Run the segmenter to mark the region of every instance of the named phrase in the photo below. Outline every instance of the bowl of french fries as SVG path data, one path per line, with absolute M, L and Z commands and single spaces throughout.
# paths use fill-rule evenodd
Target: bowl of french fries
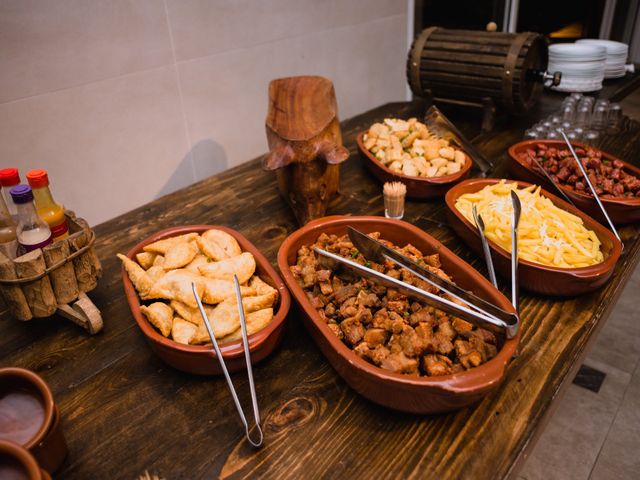
M 520 286 L 531 291 L 552 296 L 573 296 L 590 292 L 600 287 L 609 280 L 623 247 L 612 232 L 567 202 L 533 184 L 511 180 L 486 178 L 465 180 L 449 190 L 445 198 L 450 227 L 477 253 L 482 256 L 481 241 L 473 219 L 472 210 L 475 206 L 485 225 L 485 230 L 496 271 L 509 281 L 511 265 L 511 229 L 512 205 L 509 193 L 514 189 L 522 205 L 522 212 L 518 229 L 518 277 Z
M 280 339 L 285 318 L 290 307 L 290 295 L 280 276 L 256 247 L 237 231 L 223 226 L 193 225 L 163 230 L 137 244 L 126 255 L 118 254 L 122 264 L 122 276 L 125 293 L 134 318 L 154 352 L 171 366 L 186 372 L 205 375 L 218 374 L 222 372 L 192 290 L 195 285 L 229 371 L 245 368 L 239 315 L 233 280 L 235 274 L 240 282 L 252 363 L 260 361 L 272 352 Z
M 472 166 L 471 159 L 465 152 L 449 141 L 438 136 L 423 123 L 414 118 L 406 119 L 386 118 L 381 122 L 375 123 L 365 132 L 358 135 L 357 144 L 367 168 L 382 182 L 399 181 L 406 185 L 408 196 L 416 198 L 431 198 L 443 196 L 448 188 L 468 176 Z

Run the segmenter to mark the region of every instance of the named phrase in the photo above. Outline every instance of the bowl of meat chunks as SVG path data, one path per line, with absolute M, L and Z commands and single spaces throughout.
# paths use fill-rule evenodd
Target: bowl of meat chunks
M 539 169 L 543 167 L 553 180 L 573 202 L 575 206 L 601 223 L 606 224 L 606 220 L 603 215 L 570 151 L 562 140 L 527 140 L 509 147 L 510 164 L 509 169 L 514 178 L 533 183 L 540 184 L 552 192 L 554 187 Z M 640 220 L 640 169 L 608 153 L 582 143 L 571 142 L 609 216 L 615 224 L 627 224 Z
M 278 251 L 278 264 L 285 282 L 303 313 L 301 317 L 315 342 L 334 368 L 354 390 L 374 402 L 393 409 L 420 414 L 452 411 L 477 402 L 500 384 L 519 341 L 519 334 L 509 340 L 499 333 L 491 332 L 425 304 L 408 298 L 391 288 L 384 287 L 351 271 L 328 265 L 313 249 L 317 247 L 347 258 L 368 267 L 437 294 L 443 294 L 393 263 L 378 264 L 364 257 L 349 240 L 346 227 L 351 226 L 417 262 L 430 270 L 508 312 L 515 313 L 510 301 L 478 272 L 424 231 L 406 222 L 378 217 L 327 217 L 309 223 L 289 236 Z

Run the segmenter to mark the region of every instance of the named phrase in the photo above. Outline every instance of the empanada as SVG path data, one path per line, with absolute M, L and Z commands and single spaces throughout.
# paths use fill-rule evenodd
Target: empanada
M 173 318 L 173 309 L 167 304 L 160 302 L 155 302 L 148 306 L 142 305 L 140 309 L 150 323 L 158 329 L 163 336 L 168 337 L 172 330 Z
M 171 335 L 174 341 L 184 344 L 188 344 L 198 328 L 193 324 L 178 316 L 173 318 L 173 324 L 171 330 Z
M 253 312 L 246 315 L 246 320 L 247 336 L 257 332 L 267 326 L 273 318 L 273 308 L 267 308 Z M 239 340 L 242 338 L 241 327 L 223 338 L 218 342 L 221 344 Z
M 245 252 L 240 255 L 216 262 L 208 263 L 199 267 L 199 272 L 209 278 L 233 281 L 233 274 L 237 275 L 240 284 L 242 284 L 249 280 L 255 271 L 256 263 L 252 253 Z
M 256 289 L 257 294 L 260 295 L 268 294 L 274 292 L 275 292 L 277 297 L 277 289 L 276 289 L 262 280 L 258 275 L 254 275 L 249 282 L 249 286 Z
M 165 254 L 169 248 L 180 243 L 188 242 L 198 237 L 198 233 L 192 232 L 186 234 L 159 240 L 148 245 L 142 248 L 144 251 L 154 253 Z
M 205 310 L 208 317 L 216 338 L 221 338 L 231 333 L 240 326 L 240 318 L 235 297 L 229 297 L 211 310 Z M 266 298 L 254 297 L 249 296 L 242 299 L 246 318 L 253 312 L 263 309 Z M 210 341 L 204 321 L 198 326 L 198 330 L 192 339 L 192 343 L 205 343 Z
M 152 279 L 155 283 L 157 281 L 166 273 L 163 267 L 154 265 L 145 272 L 152 278 Z
M 207 240 L 202 237 L 197 237 L 196 242 L 198 247 L 206 256 L 215 261 L 223 260 L 223 259 L 227 258 L 227 254 L 222 247 L 211 241 Z
M 148 298 L 161 298 L 169 300 L 178 300 L 193 308 L 197 308 L 197 303 L 192 291 L 192 283 L 196 283 L 196 291 L 204 302 L 204 278 L 184 269 L 170 270 L 154 284 L 148 294 Z
M 142 252 L 137 254 L 136 255 L 136 259 L 140 265 L 143 269 L 148 270 L 152 266 L 155 259 L 157 255 L 153 253 L 147 252 Z
M 199 276 L 199 277 L 204 287 L 203 302 L 214 305 L 219 303 L 228 298 L 235 296 L 235 288 L 232 281 L 228 281 L 216 279 L 211 279 Z M 255 289 L 245 286 L 240 287 L 242 297 L 255 295 L 256 293 Z
M 202 233 L 202 238 L 208 241 L 217 244 L 225 252 L 226 256 L 225 258 L 231 258 L 240 255 L 242 251 L 236 239 L 231 235 L 221 230 L 215 229 L 211 229 Z
M 123 262 L 123 265 L 132 283 L 142 299 L 151 298 L 147 296 L 155 283 L 140 265 L 122 254 L 117 254 L 118 258 Z
M 166 252 L 164 258 L 164 262 L 162 266 L 165 270 L 177 269 L 185 266 L 193 260 L 198 252 L 197 248 L 192 242 L 183 242 L 170 247 Z
M 170 303 L 171 307 L 176 311 L 176 313 L 184 319 L 197 326 L 203 323 L 202 317 L 200 312 L 198 308 L 193 308 L 181 302 L 173 299 Z M 208 305 L 204 304 L 203 306 L 207 315 L 209 316 L 215 307 Z
M 203 254 L 197 254 L 193 260 L 189 264 L 184 267 L 185 269 L 193 272 L 194 273 L 199 274 L 199 267 L 207 264 L 212 261 L 210 258 Z
M 162 255 L 157 254 L 155 258 L 152 266 L 158 266 L 162 267 L 164 265 L 165 257 Z

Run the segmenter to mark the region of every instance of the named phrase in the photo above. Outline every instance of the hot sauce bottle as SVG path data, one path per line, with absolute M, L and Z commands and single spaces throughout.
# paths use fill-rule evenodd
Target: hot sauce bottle
M 17 223 L 17 239 L 20 247 L 19 254 L 25 253 L 40 248 L 44 247 L 52 242 L 52 235 L 47 223 L 38 216 L 33 201 L 34 196 L 31 188 L 27 185 L 19 185 L 12 188 L 10 192 L 13 202 L 17 209 L 18 220 Z
M 10 194 L 10 189 L 19 184 L 20 180 L 18 169 L 14 168 L 6 168 L 0 170 L 0 185 L 2 188 L 2 193 L 9 212 L 15 221 L 17 221 L 17 211 Z
M 63 206 L 55 202 L 49 187 L 49 181 L 47 171 L 42 169 L 28 171 L 26 177 L 32 189 L 36 208 L 38 215 L 48 224 L 52 234 L 53 241 L 63 239 L 69 236 L 67 219 L 66 219 Z

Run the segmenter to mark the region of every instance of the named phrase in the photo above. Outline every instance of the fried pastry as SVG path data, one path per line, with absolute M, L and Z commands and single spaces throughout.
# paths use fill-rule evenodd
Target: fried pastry
M 181 243 L 185 243 L 190 241 L 198 237 L 198 233 L 193 232 L 182 235 L 173 237 L 166 238 L 152 243 L 142 248 L 146 252 L 156 253 L 164 255 L 171 247 Z
M 277 299 L 277 290 L 270 285 L 265 282 L 258 276 L 254 275 L 249 282 L 249 286 L 255 289 L 258 295 L 262 295 L 275 293 Z
M 197 247 L 191 242 L 183 242 L 170 247 L 166 252 L 164 258 L 164 262 L 162 266 L 165 270 L 169 270 L 181 268 L 190 263 L 195 257 L 198 252 Z
M 152 266 L 157 266 L 161 267 L 164 265 L 165 257 L 162 255 L 158 254 L 155 258 Z
M 156 282 L 166 273 L 163 267 L 159 266 L 151 266 L 153 267 L 149 268 L 146 272 L 153 281 Z
M 269 324 L 273 318 L 273 308 L 266 308 L 250 313 L 245 316 L 247 332 L 247 336 L 251 335 L 261 330 Z M 237 330 L 222 338 L 219 343 L 227 343 L 241 339 L 242 335 L 241 328 L 238 328 Z
M 171 330 L 171 336 L 176 342 L 188 345 L 191 339 L 197 330 L 197 326 L 190 322 L 176 315 L 173 320 L 173 324 Z
M 124 255 L 120 254 L 116 254 L 121 260 L 126 271 L 135 288 L 142 299 L 147 299 L 150 292 L 154 284 L 154 282 L 150 276 L 142 269 L 142 267 L 135 262 Z
M 203 303 L 214 304 L 218 304 L 226 299 L 235 295 L 235 288 L 232 281 L 228 281 L 216 279 L 210 279 L 205 277 L 197 276 L 204 286 L 204 292 L 202 297 Z M 244 286 L 240 287 L 242 297 L 256 295 L 256 290 L 250 287 Z
M 148 294 L 148 298 L 160 298 L 170 300 L 178 300 L 193 308 L 197 308 L 197 303 L 193 294 L 192 283 L 196 283 L 196 291 L 202 299 L 205 288 L 203 278 L 189 271 L 182 269 L 169 271 L 154 284 Z
M 137 261 L 143 269 L 148 270 L 152 266 L 157 254 L 148 252 L 142 252 L 135 255 Z
M 185 269 L 193 272 L 194 273 L 199 274 L 199 267 L 207 264 L 211 262 L 211 259 L 205 255 L 198 253 L 195 257 L 189 264 L 184 267 Z
M 142 305 L 140 308 L 141 311 L 152 325 L 159 329 L 163 336 L 168 337 L 172 330 L 173 318 L 173 309 L 165 303 L 159 302 L 155 302 L 148 306 Z
M 231 258 L 240 255 L 242 251 L 236 239 L 231 235 L 221 230 L 215 229 L 211 229 L 202 233 L 202 238 L 209 242 L 216 244 L 219 247 L 225 252 L 225 258 Z
M 237 275 L 240 284 L 242 284 L 249 280 L 255 271 L 256 263 L 252 253 L 245 252 L 240 255 L 234 257 L 219 261 L 205 264 L 199 267 L 199 272 L 205 276 L 214 279 L 233 281 L 234 274 Z
M 215 261 L 219 261 L 227 258 L 226 253 L 222 247 L 215 243 L 207 240 L 202 237 L 197 237 L 196 240 L 197 245 L 199 248 L 206 256 Z

